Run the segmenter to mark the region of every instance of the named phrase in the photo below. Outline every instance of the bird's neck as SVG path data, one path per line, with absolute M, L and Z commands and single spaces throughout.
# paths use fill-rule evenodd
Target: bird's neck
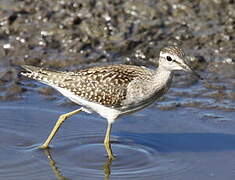
M 158 83 L 159 88 L 160 87 L 166 86 L 169 87 L 170 84 L 172 80 L 173 75 L 173 71 L 170 71 L 165 68 L 161 66 L 159 66 L 156 70 L 154 76 L 153 80 L 154 80 L 157 85 Z

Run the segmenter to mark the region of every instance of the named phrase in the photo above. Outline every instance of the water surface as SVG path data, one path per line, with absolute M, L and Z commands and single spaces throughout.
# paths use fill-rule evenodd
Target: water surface
M 73 180 L 82 179 L 111 179 L 170 180 L 174 179 L 187 180 L 219 180 L 223 179 L 231 180 L 235 178 L 235 106 L 235 55 L 234 46 L 235 42 L 234 1 L 223 0 L 219 1 L 203 1 L 137 0 L 133 1 L 79 0 L 74 1 L 62 0 L 53 1 L 43 0 L 26 0 L 22 1 L 10 0 L 0 0 L 0 7 L 0 180 L 46 180 L 69 179 Z M 107 160 L 103 143 L 106 126 L 106 121 L 99 116 L 81 113 L 71 118 L 65 122 L 52 142 L 51 147 L 47 152 L 37 148 L 44 141 L 60 115 L 79 108 L 51 88 L 18 75 L 21 70 L 20 65 L 27 64 L 44 67 L 48 67 L 54 70 L 76 70 L 89 66 L 119 63 L 141 65 L 153 68 L 157 66 L 159 51 L 166 44 L 180 45 L 185 51 L 187 62 L 206 80 L 200 81 L 191 75 L 183 73 L 176 73 L 172 86 L 168 93 L 157 102 L 143 111 L 124 117 L 115 123 L 111 138 L 114 152 L 116 159 L 111 162 Z
M 233 167 L 235 162 L 232 157 L 235 155 L 235 143 L 234 122 L 206 121 L 201 117 L 202 112 L 197 110 L 188 108 L 182 110 L 161 111 L 153 107 L 121 119 L 114 126 L 112 136 L 112 145 L 116 159 L 111 162 L 107 160 L 103 143 L 106 121 L 97 115 L 90 115 L 85 113 L 81 113 L 71 118 L 64 123 L 54 139 L 49 150 L 42 150 L 37 148 L 45 139 L 59 115 L 74 109 L 76 107 L 59 107 L 52 103 L 35 96 L 36 104 L 29 99 L 24 102 L 10 103 L 5 103 L 0 106 L 1 120 L 0 130 L 1 136 L 0 150 L 1 152 L 0 179 L 18 180 L 23 179 L 45 179 L 128 179 L 175 179 L 179 178 L 184 179 L 195 177 L 205 179 L 232 179 L 235 174 Z M 234 112 L 226 113 L 226 118 L 229 119 L 235 115 Z M 207 114 L 213 113 L 208 110 Z M 221 162 L 225 162 L 221 167 Z

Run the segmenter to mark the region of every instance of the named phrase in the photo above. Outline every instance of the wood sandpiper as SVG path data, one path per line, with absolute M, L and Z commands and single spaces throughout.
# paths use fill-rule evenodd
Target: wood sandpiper
M 82 106 L 80 109 L 61 115 L 57 121 L 53 129 L 47 139 L 40 147 L 43 148 L 48 148 L 49 144 L 55 135 L 62 123 L 69 117 L 82 111 L 89 112 L 87 113 L 95 112 L 107 119 L 108 123 L 104 143 L 105 148 L 110 160 L 114 158 L 111 147 L 110 140 L 110 136 L 112 125 L 119 116 L 131 113 L 142 109 L 151 104 L 160 97 L 166 93 L 169 88 L 172 81 L 173 73 L 180 70 L 190 72 L 200 78 L 200 76 L 185 63 L 184 53 L 178 46 L 167 46 L 161 49 L 159 59 L 159 65 L 156 70 L 152 70 L 145 67 L 130 65 L 125 65 L 121 64 L 117 65 L 109 65 L 85 69 L 74 72 L 50 71 L 42 68 L 26 65 L 21 66 L 28 71 L 21 74 L 23 75 L 36 80 L 37 80 L 54 88 L 74 102 Z

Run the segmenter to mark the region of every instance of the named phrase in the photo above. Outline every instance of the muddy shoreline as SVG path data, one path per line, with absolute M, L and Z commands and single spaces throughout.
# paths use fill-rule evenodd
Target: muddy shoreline
M 0 5 L 0 151 L 1 156 L 0 179 L 9 180 L 28 179 L 32 180 L 73 179 L 127 179 L 162 179 L 166 180 L 177 179 L 195 179 L 209 180 L 234 179 L 234 165 L 235 145 L 234 147 L 235 124 L 235 4 L 233 0 L 196 1 L 162 0 L 158 1 L 138 0 L 127 1 L 63 0 L 50 1 L 42 0 L 1 0 Z M 38 145 L 45 139 L 59 115 L 77 108 L 77 106 L 52 88 L 18 75 L 21 70 L 20 65 L 27 64 L 59 70 L 75 71 L 84 68 L 97 65 L 125 63 L 155 68 L 154 60 L 158 58 L 159 50 L 165 45 L 180 45 L 186 53 L 188 62 L 205 80 L 201 81 L 191 75 L 184 73 L 176 73 L 172 86 L 167 94 L 150 107 L 142 111 L 123 118 L 116 123 L 112 136 L 113 148 L 118 158 L 110 164 L 104 155 L 103 140 L 105 128 L 105 122 L 100 116 L 84 114 L 72 118 L 64 124 L 54 141 L 50 152 L 43 152 L 37 149 Z
M 234 98 L 234 92 L 229 90 L 234 87 L 235 66 L 234 64 L 235 54 L 233 50 L 235 29 L 234 24 L 235 14 L 233 9 L 234 5 L 234 1 L 217 1 L 183 2 L 183 3 L 168 1 L 114 1 L 116 2 L 102 0 L 97 2 L 92 0 L 86 1 L 67 1 L 61 0 L 50 2 L 44 0 L 40 1 L 33 0 L 15 1 L 1 1 L 0 6 L 1 10 L 0 17 L 0 82 L 1 86 L 0 100 L 10 100 L 21 99 L 21 94 L 25 92 L 28 88 L 21 85 L 22 79 L 18 74 L 20 70 L 19 65 L 24 64 L 29 64 L 37 66 L 49 67 L 58 70 L 75 70 L 89 66 L 111 63 L 120 63 L 153 66 L 153 59 L 158 58 L 159 49 L 166 44 L 179 44 L 186 52 L 190 64 L 212 83 L 212 85 L 204 85 L 206 91 L 209 93 L 216 90 L 221 91 L 226 96 Z M 47 89 L 38 91 L 47 94 L 51 95 L 51 90 Z M 223 82 L 225 78 L 231 82 L 230 86 Z M 185 83 L 193 84 L 188 77 Z M 176 77 L 176 84 L 179 84 L 180 79 Z M 221 92 L 214 98 L 220 98 Z

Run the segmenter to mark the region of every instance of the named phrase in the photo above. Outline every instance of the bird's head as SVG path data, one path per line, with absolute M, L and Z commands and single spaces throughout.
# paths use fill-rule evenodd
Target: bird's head
M 159 67 L 161 67 L 169 71 L 179 71 L 181 70 L 192 73 L 193 74 L 199 78 L 202 79 L 199 74 L 196 73 L 185 61 L 185 56 L 183 50 L 176 46 L 167 46 L 163 48 L 162 48 L 160 52 L 159 63 Z

